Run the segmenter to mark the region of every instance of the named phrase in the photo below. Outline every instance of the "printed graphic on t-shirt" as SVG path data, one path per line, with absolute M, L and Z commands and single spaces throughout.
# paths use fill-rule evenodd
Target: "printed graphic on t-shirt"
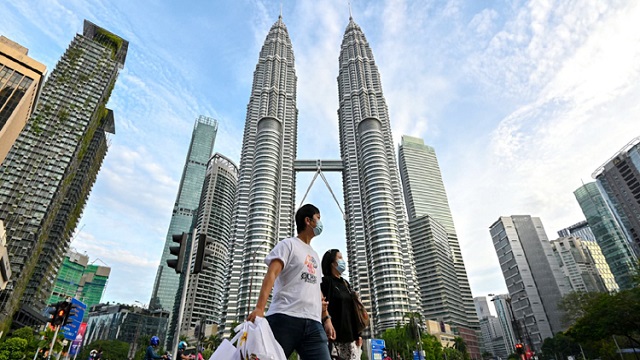
M 316 269 L 318 266 L 316 260 L 313 256 L 309 255 L 308 254 L 305 260 L 305 265 L 307 268 L 307 272 L 303 272 L 301 275 L 301 279 L 306 282 L 309 283 L 313 284 L 317 283 Z

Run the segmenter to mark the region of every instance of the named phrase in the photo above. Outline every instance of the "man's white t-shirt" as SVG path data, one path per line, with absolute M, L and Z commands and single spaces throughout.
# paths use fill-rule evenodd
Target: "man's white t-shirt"
M 268 266 L 273 260 L 278 259 L 282 261 L 284 265 L 283 269 L 275 281 L 272 301 L 266 315 L 283 314 L 294 317 L 310 319 L 320 322 L 322 310 L 320 282 L 322 277 L 321 263 L 317 253 L 312 247 L 296 237 L 281 240 L 266 258 L 265 262 Z

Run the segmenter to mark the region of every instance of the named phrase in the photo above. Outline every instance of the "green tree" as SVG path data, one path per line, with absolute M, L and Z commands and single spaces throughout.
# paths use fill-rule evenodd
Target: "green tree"
M 581 342 L 586 341 L 596 341 L 604 339 L 610 339 L 613 335 L 617 335 L 626 338 L 632 346 L 640 346 L 640 288 L 636 287 L 632 289 L 621 291 L 615 294 L 602 294 L 589 301 L 584 308 L 584 315 L 579 318 L 567 333 L 576 340 Z
M 49 349 L 50 346 L 55 333 L 55 331 L 50 329 L 47 327 L 44 331 L 40 332 L 40 339 L 37 344 L 39 348 L 44 349 Z M 59 332 L 56 340 L 53 347 L 53 353 L 57 353 L 61 351 L 63 347 L 62 343 L 64 340 L 63 334 Z
M 22 359 L 25 355 L 25 351 L 28 343 L 25 339 L 17 337 L 12 337 L 0 344 L 0 360 L 11 360 Z
M 89 356 L 91 350 L 98 349 L 103 349 L 102 359 L 127 359 L 129 351 L 130 344 L 122 341 L 114 340 L 96 340 L 83 348 L 81 352 L 78 355 L 78 359 L 87 359 Z
M 441 360 L 443 355 L 442 347 L 439 341 L 433 335 L 419 331 L 418 322 L 421 317 L 413 313 L 409 313 L 404 317 L 409 319 L 409 323 L 404 325 L 397 324 L 395 328 L 387 329 L 380 337 L 385 340 L 385 346 L 394 359 L 398 353 L 405 359 L 409 359 L 413 358 L 413 351 L 419 349 L 419 343 L 425 353 L 425 360 Z M 418 334 L 420 334 L 420 342 L 418 342 Z
M 489 352 L 485 351 L 481 354 L 483 360 L 488 360 L 493 358 L 493 354 Z
M 204 340 L 202 345 L 207 349 L 215 350 L 219 346 L 222 341 L 218 335 L 216 334 L 212 334 Z

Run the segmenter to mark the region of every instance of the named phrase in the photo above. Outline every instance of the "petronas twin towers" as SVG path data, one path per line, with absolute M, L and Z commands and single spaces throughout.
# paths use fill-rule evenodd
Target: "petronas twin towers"
M 387 106 L 383 94 L 379 73 L 370 47 L 360 27 L 350 18 L 342 41 L 338 74 L 339 105 L 338 109 L 346 223 L 347 250 L 351 282 L 360 293 L 363 301 L 373 316 L 376 331 L 392 327 L 409 312 L 418 312 L 421 308 L 411 245 Z M 292 44 L 281 16 L 270 29 L 260 53 L 247 112 L 242 149 L 235 208 L 232 221 L 232 238 L 230 252 L 230 274 L 226 286 L 223 316 L 227 330 L 233 322 L 243 321 L 256 302 L 262 280 L 268 269 L 262 260 L 279 240 L 294 235 L 294 228 L 297 134 L 296 77 Z

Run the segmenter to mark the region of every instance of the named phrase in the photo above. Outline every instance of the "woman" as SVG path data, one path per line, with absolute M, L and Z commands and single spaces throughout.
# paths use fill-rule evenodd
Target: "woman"
M 350 288 L 346 280 L 342 278 L 342 274 L 346 269 L 346 263 L 340 251 L 336 249 L 332 249 L 325 253 L 322 260 L 322 269 L 323 275 L 321 286 L 322 293 L 328 302 L 328 310 L 335 332 L 335 340 L 331 344 L 337 354 L 340 359 L 349 360 L 359 360 L 361 352 L 362 339 L 357 328 L 357 316 L 351 293 Z M 328 319 L 323 319 L 323 323 L 327 320 Z

